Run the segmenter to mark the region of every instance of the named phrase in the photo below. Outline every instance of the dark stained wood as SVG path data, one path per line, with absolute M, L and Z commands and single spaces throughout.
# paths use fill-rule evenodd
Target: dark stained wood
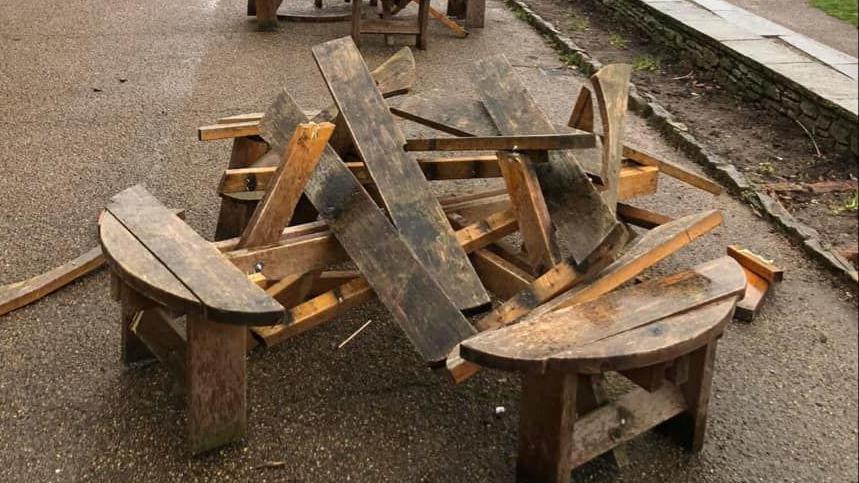
M 581 88 L 567 124 L 569 127 L 588 132 L 594 132 L 594 111 L 591 93 L 587 88 Z
M 190 447 L 193 453 L 200 453 L 240 439 L 244 436 L 247 424 L 246 340 L 247 329 L 241 326 L 216 323 L 193 316 L 187 316 L 187 331 L 188 431 Z
M 389 102 L 390 110 L 394 115 L 454 136 L 462 137 L 481 136 L 497 136 L 499 133 L 488 113 L 481 102 L 470 97 L 454 93 L 445 92 L 441 98 L 429 98 L 419 95 L 412 95 Z
M 588 374 L 578 374 L 576 406 L 577 414 L 581 417 L 610 402 L 608 398 L 605 386 L 605 380 L 602 374 L 586 375 Z M 610 451 L 607 452 L 602 455 L 611 464 L 616 468 L 623 468 L 629 465 L 629 457 L 626 451 L 625 446 L 621 443 Z
M 710 343 L 690 354 L 689 367 L 689 380 L 681 386 L 688 407 L 686 415 L 687 422 L 683 437 L 683 442 L 693 452 L 699 452 L 703 447 L 709 402 L 712 386 L 712 380 L 717 342 L 715 337 Z
M 729 245 L 727 248 L 727 254 L 738 261 L 742 265 L 766 280 L 771 283 L 779 282 L 783 280 L 784 270 L 774 265 L 774 262 L 766 259 L 759 255 L 736 245 Z
M 603 198 L 613 211 L 618 200 L 619 188 L 619 176 L 623 146 L 624 119 L 627 109 L 630 76 L 633 68 L 626 64 L 611 64 L 600 69 L 591 79 L 600 113 L 600 118 L 603 132 L 602 145 L 602 169 L 600 173 L 603 183 L 608 188 L 603 193 Z
M 309 295 L 312 297 L 331 290 L 352 280 L 361 277 L 360 271 L 354 270 L 332 270 L 321 272 L 312 285 Z
M 530 158 L 526 155 L 501 151 L 498 155 L 498 159 L 518 222 L 519 231 L 521 235 L 526 258 L 529 262 L 533 273 L 543 273 L 562 261 L 547 207 Z
M 501 299 L 507 299 L 529 286 L 535 278 L 530 274 L 488 249 L 480 249 L 472 253 L 471 258 L 473 264 L 485 287 Z
M 266 194 L 257 206 L 240 239 L 237 248 L 246 248 L 269 244 L 278 240 L 284 228 L 290 221 L 308 178 L 315 168 L 319 158 L 333 131 L 334 125 L 330 123 L 315 124 L 315 123 L 299 125 L 285 150 L 281 164 L 277 169 L 271 182 L 267 185 Z
M 374 180 L 389 213 L 400 233 L 418 259 L 456 306 L 463 310 L 476 308 L 488 303 L 489 299 L 464 251 L 457 243 L 443 211 L 433 194 L 416 161 L 403 151 L 404 137 L 395 124 L 386 105 L 368 72 L 359 51 L 348 37 L 313 46 L 313 54 L 329 88 L 349 128 L 354 142 Z
M 519 445 L 516 474 L 517 482 L 542 482 L 565 483 L 569 482 L 572 468 L 572 438 L 576 417 L 577 376 L 573 374 L 529 374 L 523 377 L 520 408 Z
M 642 283 L 626 289 L 604 295 L 597 300 L 547 314 L 541 317 L 498 330 L 485 332 L 463 342 L 459 354 L 465 359 L 483 366 L 507 370 L 518 370 L 542 373 L 548 371 L 578 371 L 578 358 L 584 358 L 588 345 L 615 337 L 672 316 L 690 311 L 726 299 L 734 299 L 745 290 L 745 278 L 740 265 L 728 256 L 698 266 L 693 270 Z M 710 318 L 710 325 L 715 326 L 725 317 Z M 637 346 L 625 348 L 628 353 L 636 353 Z
M 183 390 L 186 386 L 187 366 L 186 368 L 187 346 L 185 328 L 176 321 L 173 315 L 162 307 L 156 306 L 139 312 L 130 325 L 131 332 L 144 343 L 151 353 L 164 365 L 177 381 L 177 386 Z
M 623 203 L 618 203 L 616 209 L 617 215 L 625 222 L 646 229 L 652 229 L 670 222 L 674 219 L 665 215 Z
M 6 285 L 0 287 L 0 316 L 20 308 L 40 299 L 85 275 L 101 267 L 104 263 L 101 247 L 96 247 L 66 263 L 49 271 L 26 280 Z
M 620 371 L 622 375 L 649 392 L 653 392 L 661 388 L 665 377 L 667 367 L 667 363 L 663 362 L 655 365 L 629 369 Z
M 604 202 L 570 151 L 551 152 L 549 163 L 539 163 L 535 168 L 552 220 L 558 231 L 558 239 L 566 242 L 562 252 L 571 254 L 577 264 L 585 262 L 615 231 L 624 229 L 617 222 L 612 211 Z M 486 108 L 501 133 L 505 135 L 556 134 L 555 127 L 529 94 L 505 57 L 497 55 L 478 62 L 472 78 Z
M 215 233 L 215 240 L 220 240 L 239 235 L 248 221 L 253 211 L 253 207 L 233 199 L 224 197 L 222 200 Z M 261 140 L 247 137 L 239 137 L 234 140 L 230 159 L 227 168 L 231 169 L 246 168 L 265 154 L 269 146 Z
M 405 151 L 496 151 L 501 150 L 516 151 L 561 150 L 593 148 L 597 145 L 593 134 L 581 133 L 571 134 L 540 134 L 473 137 L 460 137 L 407 139 L 405 145 Z
M 305 189 L 305 193 L 312 202 L 381 301 L 388 308 L 395 320 L 424 359 L 430 362 L 442 361 L 454 345 L 473 334 L 474 330 L 456 307 L 449 300 L 367 193 L 332 149 L 327 147 Z M 266 114 L 274 119 L 269 125 L 278 126 L 281 132 L 289 132 L 306 119 L 287 93 L 283 91 Z M 275 134 L 266 134 L 270 143 L 275 138 Z
M 277 321 L 283 316 L 283 308 L 261 290 L 248 282 L 246 276 L 232 265 L 211 245 L 162 205 L 141 186 L 137 185 L 114 196 L 106 209 L 180 281 L 201 302 L 205 319 L 219 322 L 255 325 L 267 325 Z
M 127 366 L 152 360 L 154 356 L 146 346 L 131 330 L 131 325 L 142 310 L 152 307 L 153 302 L 123 282 L 116 282 L 120 305 L 120 354 L 122 362 Z
M 466 0 L 466 15 L 465 26 L 468 28 L 483 28 L 485 20 L 486 0 Z

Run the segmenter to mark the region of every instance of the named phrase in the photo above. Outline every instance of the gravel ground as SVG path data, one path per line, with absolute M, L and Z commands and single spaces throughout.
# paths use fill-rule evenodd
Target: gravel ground
M 118 362 L 118 307 L 108 298 L 108 274 L 100 271 L 33 305 L 0 318 L 0 481 L 223 481 L 510 481 L 515 461 L 518 378 L 488 371 L 461 386 L 453 386 L 424 368 L 381 306 L 372 303 L 311 333 L 269 351 L 252 353 L 249 362 L 250 433 L 244 442 L 201 457 L 190 457 L 183 448 L 183 412 L 171 391 L 171 381 L 158 365 L 129 370 Z M 305 108 L 323 108 L 330 100 L 310 56 L 309 46 L 348 33 L 348 25 L 287 24 L 277 33 L 256 33 L 241 3 L 215 0 L 107 2 L 103 0 L 0 2 L 0 167 L 0 284 L 38 274 L 96 245 L 95 216 L 111 194 L 140 181 L 168 205 L 188 209 L 188 222 L 203 234 L 212 233 L 217 204 L 214 188 L 229 151 L 228 142 L 197 143 L 195 128 L 223 115 L 260 110 L 286 85 Z M 645 435 L 628 445 L 632 464 L 618 472 L 595 462 L 575 472 L 574 479 L 592 481 L 849 481 L 857 480 L 857 310 L 855 298 L 742 203 L 726 195 L 714 198 L 666 179 L 658 194 L 639 203 L 675 215 L 713 207 L 724 210 L 726 226 L 660 265 L 653 275 L 670 272 L 723 254 L 727 243 L 740 243 L 777 260 L 789 271 L 755 324 L 731 324 L 719 347 L 707 445 L 700 455 L 689 456 L 659 435 Z M 469 92 L 466 72 L 473 61 L 498 51 L 507 53 L 538 99 L 559 122 L 565 118 L 583 78 L 562 65 L 540 37 L 496 1 L 489 0 L 487 28 L 460 41 L 433 22 L 429 51 L 416 53 L 419 73 L 418 93 L 440 88 Z M 690 164 L 636 119 L 631 119 L 628 137 L 649 150 Z M 371 36 L 363 49 L 371 67 L 395 50 Z M 368 319 L 375 321 L 343 350 L 335 346 Z M 496 405 L 509 409 L 500 418 L 493 415 Z

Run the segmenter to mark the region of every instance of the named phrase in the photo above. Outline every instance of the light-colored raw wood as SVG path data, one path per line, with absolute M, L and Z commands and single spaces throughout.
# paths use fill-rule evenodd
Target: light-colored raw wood
M 278 239 L 284 227 L 288 225 L 306 183 L 317 164 L 321 154 L 334 130 L 334 123 L 306 123 L 298 126 L 283 154 L 282 162 L 275 172 L 273 179 L 267 186 L 266 194 L 256 208 L 241 237 L 237 246 L 238 249 L 258 246 L 273 243 Z
M 742 265 L 755 273 L 770 283 L 779 282 L 783 280 L 784 270 L 774 265 L 773 260 L 768 260 L 757 254 L 747 249 L 734 245 L 727 246 L 727 254 L 738 261 Z
M 488 249 L 475 250 L 471 255 L 471 260 L 485 287 L 501 299 L 510 298 L 533 283 L 534 277 L 514 264 Z
M 770 288 L 770 282 L 753 271 L 748 269 L 747 267 L 743 267 L 747 280 L 747 287 L 743 297 L 737 303 L 735 314 L 735 318 L 741 320 L 749 322 L 754 320 L 768 293 Z
M 441 12 L 430 6 L 429 9 L 429 15 L 435 18 L 454 33 L 457 37 L 464 38 L 468 36 L 468 32 L 457 23 Z M 420 4 L 419 0 L 410 0 L 416 4 Z
M 201 141 L 209 141 L 259 135 L 259 121 L 248 121 L 246 122 L 239 122 L 228 124 L 220 124 L 198 127 L 198 139 Z
M 692 172 L 672 162 L 659 159 L 654 156 L 639 149 L 627 145 L 623 147 L 623 156 L 631 160 L 640 164 L 657 167 L 663 173 L 685 183 L 703 190 L 715 195 L 721 194 L 722 190 L 718 184 L 711 180 L 705 177 Z

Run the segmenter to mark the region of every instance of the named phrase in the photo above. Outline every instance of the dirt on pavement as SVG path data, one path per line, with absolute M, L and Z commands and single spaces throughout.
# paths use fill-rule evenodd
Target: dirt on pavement
M 119 362 L 118 306 L 109 298 L 108 273 L 101 271 L 0 320 L 0 481 L 451 481 L 513 481 L 518 413 L 518 377 L 488 370 L 460 387 L 438 378 L 422 364 L 384 308 L 374 302 L 280 346 L 249 355 L 249 433 L 245 441 L 197 458 L 184 449 L 184 412 L 172 393 L 170 376 L 158 365 L 127 369 Z M 202 235 L 212 234 L 218 205 L 215 188 L 230 152 L 229 142 L 197 142 L 195 128 L 224 115 L 260 111 L 286 86 L 306 109 L 321 109 L 331 102 L 310 54 L 311 45 L 348 34 L 348 25 L 284 24 L 280 32 L 261 34 L 244 15 L 244 3 L 214 0 L 51 2 L 0 2 L 0 147 L 0 285 L 43 273 L 97 244 L 95 217 L 111 195 L 133 184 L 143 183 L 168 206 L 186 208 L 188 222 Z M 670 273 L 724 254 L 724 245 L 736 242 L 776 260 L 788 271 L 754 324 L 732 323 L 719 345 L 707 440 L 703 452 L 690 456 L 658 434 L 647 434 L 627 444 L 631 464 L 618 472 L 597 462 L 575 472 L 576 481 L 855 481 L 857 477 L 857 300 L 744 204 L 726 195 L 714 197 L 664 178 L 658 194 L 635 203 L 676 216 L 710 208 L 723 210 L 725 225 L 659 265 L 648 276 Z M 415 52 L 419 76 L 416 93 L 445 88 L 473 94 L 466 73 L 475 60 L 501 51 L 508 54 L 540 103 L 557 122 L 565 120 L 583 78 L 563 64 L 538 35 L 495 0 L 488 1 L 487 27 L 461 41 L 433 22 L 428 50 Z M 629 118 L 630 141 L 696 169 L 637 118 Z M 397 50 L 370 36 L 362 49 L 371 68 Z M 368 320 L 375 321 L 342 350 L 335 347 Z M 508 410 L 496 417 L 497 405 Z

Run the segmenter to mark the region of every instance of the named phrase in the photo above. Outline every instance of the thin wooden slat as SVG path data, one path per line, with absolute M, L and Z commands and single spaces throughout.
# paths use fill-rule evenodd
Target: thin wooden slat
M 416 21 L 412 20 L 370 19 L 372 20 L 362 20 L 360 27 L 360 34 L 392 34 L 415 35 L 420 34 L 420 26 Z
M 404 139 L 367 70 L 359 51 L 350 38 L 343 38 L 313 46 L 313 55 L 352 135 L 354 143 L 370 173 L 390 215 L 403 239 L 455 306 L 463 310 L 473 309 L 487 304 L 489 299 L 465 253 L 457 243 L 443 211 L 416 162 L 401 149 Z
M 288 225 L 307 181 L 316 166 L 322 151 L 326 146 L 334 128 L 334 124 L 328 123 L 317 124 L 310 123 L 299 125 L 283 154 L 283 159 L 272 180 L 267 186 L 266 194 L 256 208 L 238 243 L 237 248 L 245 248 L 269 244 L 277 241 L 284 227 Z
M 516 151 L 556 150 L 582 149 L 596 147 L 596 139 L 592 134 L 575 133 L 571 134 L 538 134 L 501 136 L 432 138 L 406 139 L 405 151 L 497 151 L 501 150 Z
M 614 232 L 623 229 L 590 181 L 570 151 L 551 152 L 549 163 L 539 163 L 535 168 L 552 220 L 559 233 L 558 239 L 567 242 L 562 251 L 570 253 L 577 264 L 585 262 L 606 240 L 617 236 Z M 486 108 L 501 133 L 505 135 L 522 135 L 556 133 L 555 127 L 529 94 L 505 57 L 498 55 L 478 62 L 472 78 Z
M 674 219 L 665 215 L 623 203 L 617 203 L 617 215 L 626 222 L 646 229 L 651 229 L 670 222 Z
M 628 146 L 624 146 L 623 151 L 623 156 L 640 164 L 658 167 L 661 172 L 689 185 L 703 190 L 715 195 L 721 194 L 722 190 L 720 186 L 715 182 L 705 177 L 692 172 L 672 162 L 659 159 L 653 155 L 645 152 L 638 148 Z
M 185 387 L 187 383 L 186 377 L 187 373 L 186 359 L 187 343 L 185 331 L 170 313 L 162 307 L 156 306 L 141 311 L 132 323 L 130 329 L 147 347 L 156 357 L 162 365 L 166 367 L 177 381 L 177 386 L 181 388 Z
M 474 333 L 473 329 L 456 307 L 452 304 L 377 206 L 332 149 L 326 148 L 305 189 L 305 193 L 314 205 L 382 302 L 389 310 L 395 320 L 424 359 L 432 363 L 442 360 L 454 345 Z M 277 126 L 277 132 L 266 133 L 267 140 L 275 146 L 282 145 L 284 133 L 290 133 L 299 123 L 307 121 L 287 92 L 282 92 L 266 114 L 272 121 L 262 125 Z
M 603 131 L 602 148 L 602 169 L 600 174 L 604 184 L 607 188 L 603 193 L 603 198 L 610 209 L 614 210 L 618 199 L 619 191 L 619 175 L 623 145 L 624 120 L 627 108 L 630 76 L 633 68 L 626 64 L 612 64 L 602 68 L 590 78 L 593 85 Z
M 23 281 L 14 283 L 0 287 L 0 316 L 27 305 L 38 300 L 102 266 L 105 260 L 100 247 L 96 247 L 68 262 L 47 272 Z
M 186 224 L 168 210 L 141 186 L 136 185 L 114 196 L 106 209 L 178 279 L 201 301 L 206 319 L 218 322 L 267 325 L 277 321 L 283 316 L 283 308 L 261 290 L 248 282 L 245 275 L 228 262 L 211 244 L 203 239 Z
M 589 345 L 650 324 L 675 315 L 688 312 L 724 299 L 735 298 L 745 290 L 746 281 L 740 265 L 730 257 L 723 257 L 700 265 L 689 271 L 649 281 L 618 291 L 607 294 L 596 300 L 546 314 L 540 317 L 499 330 L 484 332 L 463 342 L 460 349 L 461 357 L 481 365 L 498 369 L 544 373 L 551 367 L 552 371 L 574 371 L 579 353 Z
M 500 151 L 497 156 L 518 222 L 519 231 L 522 237 L 525 256 L 532 268 L 533 273 L 542 273 L 561 262 L 562 258 L 556 240 L 546 204 L 530 158 L 526 155 Z
M 770 284 L 767 280 L 746 267 L 743 267 L 747 278 L 747 287 L 743 297 L 737 302 L 735 318 L 743 321 L 750 322 L 754 320 L 764 301 L 766 296 L 769 292 Z
M 249 136 L 254 136 L 259 134 L 259 126 L 257 121 L 248 121 L 246 122 L 240 122 L 229 124 L 217 124 L 198 128 L 198 139 L 201 141 L 209 141 Z
M 257 248 L 233 250 L 224 254 L 225 258 L 243 272 L 248 273 L 259 269 L 263 275 L 271 279 L 278 280 L 288 276 L 302 274 L 315 269 L 320 269 L 347 260 L 348 256 L 331 232 L 327 231 L 296 237 L 291 237 L 277 243 Z
M 775 283 L 783 280 L 784 270 L 774 265 L 773 261 L 767 260 L 761 256 L 736 245 L 729 245 L 727 248 L 727 254 L 738 261 L 742 265 L 755 273 L 770 283 Z

